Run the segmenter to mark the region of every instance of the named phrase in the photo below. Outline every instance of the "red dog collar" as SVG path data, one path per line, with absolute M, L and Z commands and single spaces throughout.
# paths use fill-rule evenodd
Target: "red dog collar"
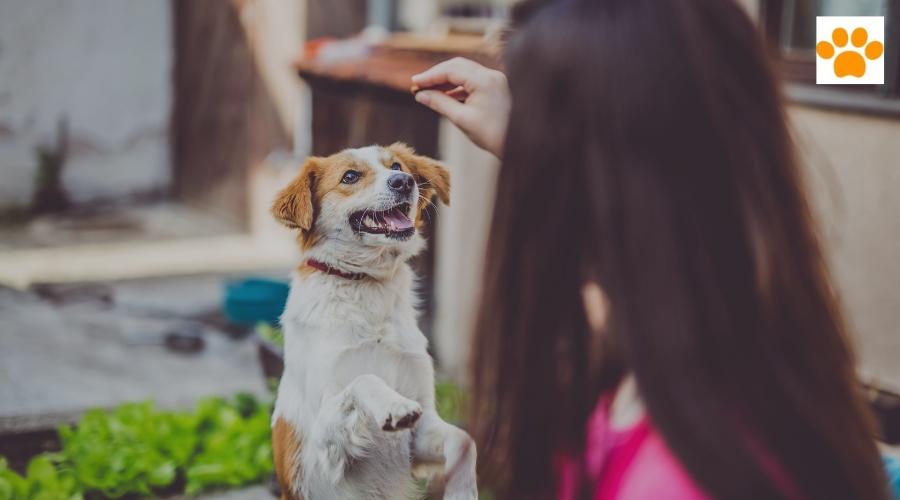
M 335 268 L 314 259 L 308 259 L 307 264 L 312 267 L 329 275 L 335 275 L 347 279 L 356 280 L 360 280 L 367 276 L 365 273 L 348 273 Z

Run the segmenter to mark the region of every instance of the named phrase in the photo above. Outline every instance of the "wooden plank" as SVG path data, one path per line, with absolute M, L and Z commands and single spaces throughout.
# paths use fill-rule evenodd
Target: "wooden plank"
M 249 205 L 248 181 L 250 169 L 261 162 L 275 146 L 288 144 L 287 134 L 283 131 L 255 66 L 251 49 L 234 4 L 230 1 L 214 0 L 172 0 L 175 55 L 174 72 L 174 99 L 171 124 L 171 136 L 174 194 L 177 199 L 212 210 L 234 222 L 244 226 L 248 224 Z
M 367 19 L 367 0 L 308 0 L 307 39 L 311 40 L 323 37 L 331 37 L 344 38 L 357 34 L 365 28 Z

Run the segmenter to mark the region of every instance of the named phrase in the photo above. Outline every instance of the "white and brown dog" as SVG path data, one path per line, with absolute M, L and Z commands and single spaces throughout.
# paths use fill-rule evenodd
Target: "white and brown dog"
M 473 441 L 464 431 L 443 421 L 435 411 L 434 372 L 425 337 L 418 328 L 413 273 L 406 262 L 426 245 L 418 231 L 424 209 L 434 196 L 449 203 L 450 175 L 438 161 L 416 155 L 411 148 L 399 143 L 390 146 L 349 149 L 329 157 L 308 159 L 298 177 L 278 194 L 271 213 L 286 226 L 298 229 L 303 260 L 293 277 L 290 294 L 282 320 L 285 338 L 285 365 L 273 416 L 273 451 L 284 500 L 365 499 L 404 499 L 420 495 L 413 479 L 433 472 L 445 476 L 445 499 L 477 499 L 475 471 L 476 453 Z

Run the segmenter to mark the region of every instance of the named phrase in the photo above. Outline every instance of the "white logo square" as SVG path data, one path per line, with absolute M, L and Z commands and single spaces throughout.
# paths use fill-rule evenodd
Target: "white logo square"
M 884 16 L 818 16 L 816 20 L 816 84 L 883 84 L 885 68 L 884 43 Z

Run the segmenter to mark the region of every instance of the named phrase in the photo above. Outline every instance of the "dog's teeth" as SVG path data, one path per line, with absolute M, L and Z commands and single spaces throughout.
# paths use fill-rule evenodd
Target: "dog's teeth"
M 374 226 L 375 224 L 375 223 L 371 216 L 367 216 L 365 220 L 365 225 L 370 226 Z
M 395 225 L 393 221 L 391 221 L 390 225 L 392 230 L 395 230 Z

